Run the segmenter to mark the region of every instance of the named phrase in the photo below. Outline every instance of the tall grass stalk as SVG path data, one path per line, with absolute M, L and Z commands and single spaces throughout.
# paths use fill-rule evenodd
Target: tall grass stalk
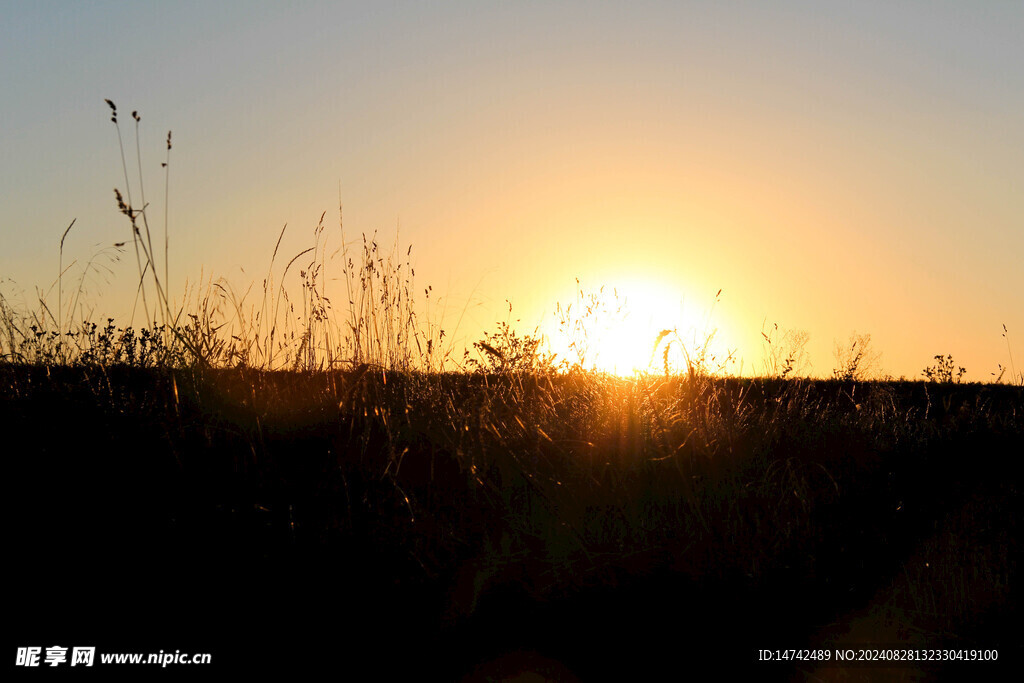
M 128 173 L 123 140 L 118 120 L 118 114 L 116 104 L 110 99 L 105 100 L 111 110 L 111 120 L 115 127 L 119 147 L 127 204 L 124 203 L 118 190 L 115 187 L 115 193 L 121 210 L 132 220 L 132 240 L 135 252 L 139 278 L 139 284 L 129 323 L 134 325 L 135 309 L 140 293 L 142 298 L 146 324 L 150 323 L 144 285 L 144 272 L 139 246 L 139 232 L 135 222 L 132 208 L 132 199 L 131 184 Z

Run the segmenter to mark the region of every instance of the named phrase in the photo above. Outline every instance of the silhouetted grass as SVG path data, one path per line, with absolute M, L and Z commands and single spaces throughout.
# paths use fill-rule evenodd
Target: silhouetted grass
M 19 581 L 36 588 L 20 616 L 41 629 L 63 602 L 63 593 L 42 594 L 45 585 L 77 585 L 100 596 L 140 592 L 157 603 L 133 618 L 204 635 L 211 648 L 250 648 L 249 638 L 286 648 L 331 635 L 352 659 L 382 645 L 348 633 L 366 622 L 401 631 L 390 636 L 419 653 L 425 666 L 460 668 L 519 643 L 553 655 L 581 674 L 645 666 L 676 651 L 647 652 L 649 643 L 681 641 L 752 666 L 753 647 L 805 647 L 863 629 L 861 610 L 886 615 L 886 642 L 1018 648 L 993 626 L 1017 616 L 1017 538 L 1024 393 L 1011 386 L 818 381 L 663 378 L 620 380 L 588 374 L 431 374 L 408 372 L 266 372 L 247 369 L 149 369 L 126 366 L 6 366 L 1 369 L 4 430 L 29 436 L 26 447 L 9 457 L 14 546 L 20 548 Z M 164 600 L 187 601 L 203 624 L 169 613 Z

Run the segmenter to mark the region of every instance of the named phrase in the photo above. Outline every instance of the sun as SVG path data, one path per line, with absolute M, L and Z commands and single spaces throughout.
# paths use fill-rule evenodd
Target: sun
M 585 368 L 621 376 L 631 376 L 637 373 L 664 370 L 664 349 L 669 348 L 670 369 L 680 371 L 685 365 L 685 355 L 696 353 L 715 332 L 711 319 L 711 308 L 698 306 L 679 289 L 643 278 L 619 279 L 612 286 L 606 285 L 596 293 L 579 295 L 575 311 L 563 312 L 561 331 L 564 337 L 569 331 L 571 350 Z

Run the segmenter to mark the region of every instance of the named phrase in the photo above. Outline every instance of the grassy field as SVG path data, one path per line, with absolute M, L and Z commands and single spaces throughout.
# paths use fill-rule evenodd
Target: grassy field
M 135 643 L 212 652 L 224 667 L 307 666 L 319 661 L 343 673 L 369 662 L 385 676 L 400 670 L 451 679 L 519 666 L 499 656 L 517 651 L 542 669 L 554 659 L 581 680 L 640 675 L 666 665 L 685 670 L 702 660 L 721 670 L 787 679 L 811 673 L 811 664 L 756 663 L 757 650 L 871 642 L 905 646 L 998 648 L 1004 661 L 1020 655 L 1018 570 L 1024 389 L 1005 385 L 658 377 L 624 380 L 588 373 L 414 373 L 366 368 L 342 372 L 9 363 L 0 367 L 0 417 L 5 435 L 15 594 L 11 618 L 42 640 L 94 640 L 126 652 Z M 900 669 L 912 679 L 930 668 Z

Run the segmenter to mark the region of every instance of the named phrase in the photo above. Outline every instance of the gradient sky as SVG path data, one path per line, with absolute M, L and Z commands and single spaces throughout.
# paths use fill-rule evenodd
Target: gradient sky
M 1008 327 L 1018 373 L 1024 364 L 1024 5 L 1010 2 L 549 2 L 290 2 L 3 2 L 0 6 L 0 197 L 0 292 L 29 300 L 56 279 L 59 235 L 77 217 L 65 247 L 66 261 L 129 236 L 111 189 L 123 185 L 117 141 L 103 98 L 142 115 L 142 152 L 150 202 L 161 204 L 164 137 L 174 129 L 171 183 L 171 290 L 176 296 L 203 272 L 244 285 L 262 278 L 281 227 L 288 223 L 282 254 L 304 249 L 321 214 L 336 227 L 339 185 L 348 233 L 371 232 L 412 245 L 418 282 L 446 295 L 455 317 L 466 311 L 458 334 L 471 341 L 506 317 L 510 300 L 520 329 L 553 331 L 554 304 L 572 300 L 577 277 L 586 289 L 617 287 L 644 297 L 657 290 L 683 318 L 654 323 L 667 327 L 706 315 L 719 289 L 723 292 L 710 317 L 720 342 L 739 351 L 745 374 L 762 369 L 761 324 L 808 331 L 814 373 L 831 374 L 834 342 L 870 332 L 884 372 L 915 378 L 937 353 L 952 354 L 973 379 L 985 379 L 1011 359 L 1001 325 Z M 89 289 L 105 315 L 127 316 L 135 275 L 133 256 L 116 265 L 110 282 L 94 281 Z

